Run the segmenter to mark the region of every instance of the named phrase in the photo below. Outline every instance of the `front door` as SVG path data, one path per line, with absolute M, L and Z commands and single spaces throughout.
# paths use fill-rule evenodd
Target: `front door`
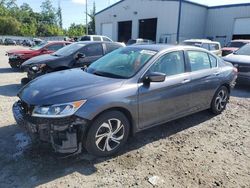
M 185 67 L 184 55 L 183 51 L 177 51 L 168 53 L 160 57 L 151 67 L 146 74 L 150 72 L 160 72 L 166 74 L 166 78 L 164 82 L 151 82 L 150 84 L 146 84 L 140 83 L 139 88 L 139 124 L 140 128 L 148 127 L 156 124 L 163 123 L 185 113 L 189 110 L 189 105 L 190 97 L 192 89 L 189 85 L 190 79 L 190 74 L 186 72 Z
M 83 58 L 78 59 L 75 65 L 75 67 L 79 67 L 88 66 L 92 63 L 98 59 L 103 56 L 103 48 L 102 44 L 100 44 L 96 43 L 98 44 L 93 44 L 85 46 L 82 50 L 78 51 L 86 56 Z

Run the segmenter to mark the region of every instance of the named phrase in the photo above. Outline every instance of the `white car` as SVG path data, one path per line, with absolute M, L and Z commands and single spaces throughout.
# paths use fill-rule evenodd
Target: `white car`
M 86 36 L 82 36 L 79 41 L 100 41 L 113 42 L 110 38 L 106 36 L 96 35 L 84 35 Z
M 195 46 L 200 47 L 206 49 L 211 52 L 215 54 L 215 55 L 222 56 L 222 51 L 221 46 L 219 42 L 213 41 L 206 39 L 188 39 L 190 40 L 186 40 L 181 44 Z

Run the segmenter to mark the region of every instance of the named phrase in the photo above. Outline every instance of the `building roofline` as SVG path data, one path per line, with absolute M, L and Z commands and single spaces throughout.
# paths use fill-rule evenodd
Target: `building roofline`
M 198 6 L 203 7 L 209 9 L 225 8 L 235 7 L 246 6 L 250 6 L 250 3 L 245 3 L 235 4 L 223 5 L 213 6 L 209 6 L 194 2 L 192 2 L 188 0 L 182 0 L 182 2 Z M 122 2 L 126 0 L 121 0 L 101 10 L 94 15 L 97 15 L 117 5 L 118 4 L 122 3 Z M 167 1 L 173 1 L 178 2 L 181 0 L 166 0 Z M 163 0 L 161 0 L 163 1 L 165 1 Z
M 94 15 L 96 15 L 100 14 L 102 12 L 106 11 L 106 10 L 111 8 L 117 5 L 118 4 L 122 3 L 122 2 L 126 0 L 121 0 L 117 2 L 101 10 Z M 208 6 L 198 3 L 189 1 L 187 0 L 182 0 L 185 4 L 186 3 L 202 7 L 207 8 L 208 8 Z M 166 1 L 170 1 L 179 2 L 180 0 L 164 0 Z M 163 0 L 161 0 L 163 1 L 165 1 Z
M 244 6 L 250 6 L 250 3 L 241 3 L 237 4 L 233 4 L 225 5 L 211 6 L 207 8 L 210 9 L 225 8 L 237 7 Z

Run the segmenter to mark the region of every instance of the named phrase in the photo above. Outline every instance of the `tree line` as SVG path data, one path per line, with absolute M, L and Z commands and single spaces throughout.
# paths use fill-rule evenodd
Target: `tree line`
M 70 37 L 81 36 L 86 33 L 86 29 L 85 25 L 72 23 L 68 29 L 63 29 L 62 22 L 62 13 L 60 5 L 58 8 L 53 7 L 51 0 L 44 0 L 41 5 L 41 12 L 34 12 L 32 8 L 26 3 L 24 3 L 20 6 L 17 5 L 16 0 L 0 0 L 0 35 L 9 35 L 32 36 L 36 36 L 40 37 L 47 36 L 45 37 L 52 36 L 62 36 L 66 35 Z M 90 35 L 95 33 L 95 17 L 94 19 L 95 11 L 95 5 L 94 3 L 93 8 L 89 14 L 90 20 L 88 24 L 89 31 Z

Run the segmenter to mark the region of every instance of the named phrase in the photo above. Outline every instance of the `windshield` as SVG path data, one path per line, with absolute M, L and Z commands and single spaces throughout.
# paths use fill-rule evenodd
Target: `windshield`
M 75 43 L 68 45 L 58 50 L 51 55 L 58 56 L 68 56 L 76 52 L 80 49 L 86 45 L 84 44 L 78 43 Z
M 29 48 L 32 50 L 39 50 L 45 47 L 48 43 L 49 42 L 43 42 L 39 44 L 34 46 L 35 47 Z
M 250 45 L 246 45 L 242 47 L 233 54 L 242 55 L 250 55 Z
M 229 42 L 227 46 L 227 47 L 231 47 L 240 48 L 244 45 L 246 44 L 242 42 Z
M 132 47 L 128 47 L 126 48 L 121 48 L 114 51 L 110 53 L 91 64 L 87 70 L 87 72 L 98 75 L 106 77 L 119 78 L 129 78 L 136 74 L 157 52 L 149 50 L 144 50 L 140 48 Z

